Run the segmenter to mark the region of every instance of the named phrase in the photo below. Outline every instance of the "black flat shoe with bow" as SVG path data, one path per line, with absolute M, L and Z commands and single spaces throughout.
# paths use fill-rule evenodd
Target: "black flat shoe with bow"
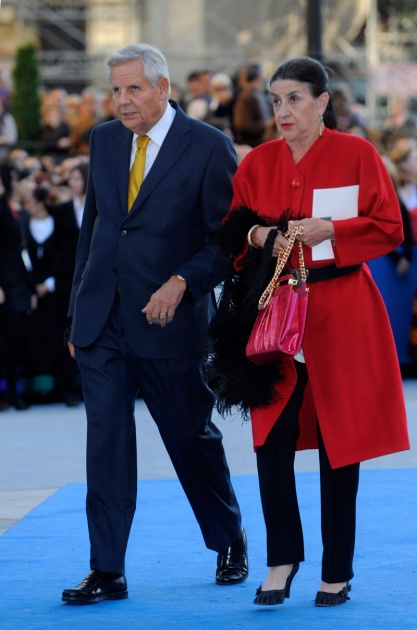
M 128 595 L 126 576 L 113 573 L 100 572 L 99 570 L 93 569 L 79 585 L 73 588 L 65 589 L 62 594 L 62 600 L 70 604 L 90 604 L 97 603 L 104 600 L 115 600 L 126 599 Z
M 259 587 L 256 592 L 256 596 L 253 603 L 259 605 L 274 605 L 283 604 L 285 599 L 290 597 L 290 591 L 292 582 L 294 577 L 299 569 L 299 563 L 295 563 L 292 568 L 291 572 L 287 578 L 285 586 L 283 589 L 271 590 L 262 591 L 262 583 Z
M 247 539 L 245 530 L 242 527 L 241 537 L 223 552 L 218 554 L 216 576 L 216 584 L 221 585 L 229 585 L 238 584 L 246 580 L 249 573 L 247 549 Z
M 351 586 L 348 581 L 346 585 L 342 589 L 342 590 L 337 593 L 330 593 L 322 591 L 318 591 L 316 595 L 315 602 L 315 606 L 322 607 L 330 607 L 345 604 L 350 598 L 348 595 L 351 589 Z

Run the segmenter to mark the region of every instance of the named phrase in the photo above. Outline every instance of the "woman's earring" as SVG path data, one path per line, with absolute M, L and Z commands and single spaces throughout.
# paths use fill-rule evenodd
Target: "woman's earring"
M 324 128 L 323 116 L 321 114 L 318 119 L 319 123 L 319 136 L 320 138 L 323 134 Z

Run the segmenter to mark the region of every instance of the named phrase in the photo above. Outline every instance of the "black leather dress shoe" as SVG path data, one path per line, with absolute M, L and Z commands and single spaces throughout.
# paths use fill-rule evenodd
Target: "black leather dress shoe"
M 247 539 L 245 530 L 242 527 L 241 537 L 223 552 L 218 554 L 216 576 L 216 583 L 220 585 L 229 585 L 238 584 L 246 580 L 249 574 L 247 548 Z
M 116 600 L 128 598 L 127 582 L 125 576 L 112 573 L 106 573 L 93 569 L 79 585 L 73 588 L 65 589 L 62 594 L 62 601 L 72 604 L 91 604 L 106 600 Z

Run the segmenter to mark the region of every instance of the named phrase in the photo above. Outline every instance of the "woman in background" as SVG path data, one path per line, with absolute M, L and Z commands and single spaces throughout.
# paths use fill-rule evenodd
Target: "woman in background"
M 33 395 L 39 391 L 35 380 L 39 377 L 55 377 L 57 354 L 57 324 L 55 290 L 55 279 L 53 275 L 53 265 L 56 252 L 56 244 L 54 230 L 54 221 L 48 205 L 49 193 L 47 188 L 37 187 L 34 183 L 26 187 L 22 200 L 22 227 L 24 242 L 30 262 L 28 267 L 37 298 L 37 307 L 27 319 L 25 332 L 26 372 Z M 49 389 L 53 389 L 54 379 Z

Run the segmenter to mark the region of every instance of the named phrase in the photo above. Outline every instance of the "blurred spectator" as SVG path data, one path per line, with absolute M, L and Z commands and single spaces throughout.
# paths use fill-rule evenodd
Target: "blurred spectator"
M 79 94 L 71 93 L 66 96 L 63 110 L 64 112 L 63 116 L 63 120 L 67 122 L 70 126 L 72 128 L 78 120 L 80 115 L 81 97 Z
M 12 82 L 10 72 L 4 69 L 0 69 L 0 98 L 4 99 L 7 107 L 9 106 L 11 98 Z
M 256 64 L 243 68 L 241 73 L 239 83 L 241 87 L 237 95 L 233 110 L 233 126 L 235 135 L 235 139 L 238 144 L 245 144 L 254 147 L 264 142 L 264 136 L 268 122 L 272 119 L 272 111 L 267 99 L 265 88 L 265 83 L 261 66 Z
M 70 173 L 68 184 L 72 197 L 67 203 L 58 206 L 54 209 L 55 227 L 55 234 L 57 249 L 54 265 L 55 289 L 57 304 L 58 325 L 62 340 L 68 323 L 67 315 L 74 272 L 76 251 L 84 208 L 85 197 L 89 168 L 88 163 L 79 163 Z M 59 350 L 57 374 L 60 395 L 68 406 L 74 406 L 81 398 L 80 378 L 76 362 L 71 356 L 66 346 L 61 342 Z
M 45 108 L 39 138 L 42 143 L 42 150 L 47 153 L 54 159 L 67 157 L 69 153 L 71 128 L 68 122 L 64 121 L 61 107 L 54 105 L 50 105 Z
M 24 173 L 28 172 L 28 176 L 36 185 L 51 189 L 52 186 L 51 181 L 51 176 L 45 167 L 43 160 L 40 156 L 36 155 L 30 155 L 23 159 L 22 165 L 22 169 Z
M 99 102 L 96 90 L 89 88 L 82 93 L 78 116 L 72 125 L 70 139 L 70 153 L 73 155 L 79 153 L 89 155 L 89 139 L 92 128 L 100 121 Z
M 208 115 L 209 110 L 208 108 L 209 106 L 207 100 L 201 98 L 193 99 L 189 104 L 187 108 L 187 114 L 192 118 L 199 120 L 205 120 Z
M 383 128 L 381 134 L 381 141 L 385 149 L 389 151 L 394 148 L 396 142 L 404 138 L 415 138 L 417 130 L 417 118 L 409 108 L 408 100 L 405 97 L 398 96 L 391 98 L 390 105 L 390 112 L 383 124 Z
M 114 106 L 113 96 L 111 92 L 106 92 L 101 99 L 101 115 L 100 122 L 106 122 L 112 120 L 114 120 L 116 116 Z
M 8 110 L 8 98 L 2 93 L 0 93 L 0 162 L 4 161 L 9 155 L 11 149 L 18 139 L 18 133 L 15 121 L 12 115 Z
M 408 210 L 411 222 L 414 241 L 417 244 L 417 141 L 409 138 L 403 138 L 396 143 L 389 154 L 389 156 L 397 168 L 399 185 L 398 188 L 398 194 Z
M 48 107 L 57 108 L 61 111 L 65 111 L 66 105 L 66 100 L 68 96 L 67 91 L 63 88 L 55 88 L 47 92 L 45 92 L 42 97 L 42 102 L 43 108 L 45 111 Z
M 185 103 L 183 91 L 178 84 L 175 83 L 171 83 L 171 93 L 170 98 L 179 104 L 182 109 L 185 109 Z
M 199 80 L 199 75 L 198 71 L 193 71 L 188 74 L 186 81 L 187 83 L 187 103 L 194 99 L 201 97 L 201 92 Z
M 280 134 L 277 127 L 275 120 L 276 119 L 272 119 L 267 122 L 267 123 L 264 135 L 264 141 L 266 142 L 272 140 L 278 139 L 280 138 Z
M 33 180 L 42 173 L 43 169 L 42 159 L 38 156 L 30 155 L 23 159 L 23 169 L 28 170 Z
M 37 303 L 34 296 L 32 300 L 33 290 L 29 275 L 22 258 L 22 248 L 19 212 L 11 200 L 12 192 L 12 173 L 14 166 L 9 162 L 0 167 L 0 369 L 2 387 L 0 393 L 0 411 L 10 405 L 20 410 L 26 409 L 28 405 L 24 398 L 20 374 L 23 363 L 22 349 L 26 318 L 31 309 Z
M 19 212 L 22 206 L 22 198 L 28 188 L 33 188 L 34 182 L 31 171 L 23 166 L 19 167 L 13 165 L 10 172 L 11 178 L 11 189 L 9 195 L 9 199 L 12 206 Z
M 230 130 L 232 137 L 234 137 L 233 124 L 234 89 L 231 78 L 227 74 L 221 73 L 217 73 L 211 78 L 210 85 L 211 99 L 208 105 L 206 116 L 204 120 L 210 124 L 214 125 L 221 120 Z
M 363 137 L 366 137 L 366 134 L 363 122 L 357 113 L 353 109 L 354 100 L 348 84 L 338 84 L 332 91 L 334 103 L 335 103 L 337 111 L 337 130 L 340 131 L 349 133 Z
M 19 168 L 23 168 L 23 165 L 24 161 L 29 155 L 27 151 L 23 149 L 17 148 L 10 150 L 9 157 L 9 162 L 15 166 Z
M 54 176 L 53 175 L 55 204 L 57 205 L 68 202 L 72 199 L 72 194 L 68 184 L 69 184 L 69 180 L 72 170 L 84 160 L 88 163 L 88 156 L 82 155 L 75 155 L 75 156 L 64 159 L 60 164 L 56 165 Z
M 196 70 L 187 75 L 187 90 L 189 94 L 188 98 L 188 102 L 192 100 L 200 98 L 204 98 L 208 103 L 210 100 L 210 81 L 212 74 L 211 70 Z
M 413 241 L 414 243 L 411 221 L 409 211 L 401 198 L 399 192 L 399 180 L 398 169 L 388 155 L 381 155 L 382 159 L 390 176 L 397 194 L 403 222 L 404 240 L 400 248 L 395 250 L 388 255 L 395 263 L 397 272 L 399 275 L 403 275 L 408 272 L 412 261 L 413 249 Z
M 211 100 L 210 86 L 210 82 L 212 74 L 211 70 L 197 70 L 190 73 L 187 78 L 187 83 L 188 97 L 186 101 L 186 113 L 193 118 L 203 120 L 208 112 L 208 106 Z

